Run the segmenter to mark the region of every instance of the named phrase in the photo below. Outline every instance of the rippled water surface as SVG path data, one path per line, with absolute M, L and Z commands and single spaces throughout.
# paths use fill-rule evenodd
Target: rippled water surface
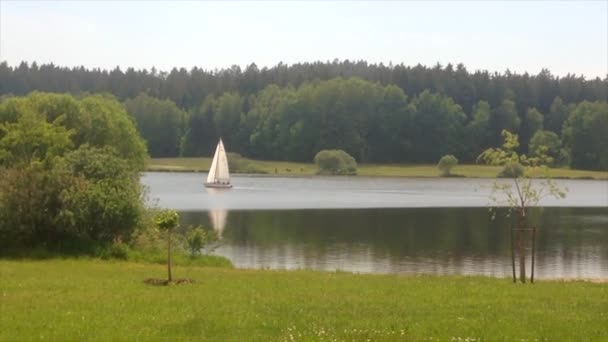
M 234 189 L 226 191 L 214 191 L 203 187 L 204 173 L 146 173 L 141 181 L 148 186 L 151 198 L 160 206 L 180 210 L 184 224 L 201 223 L 220 232 L 223 243 L 214 253 L 228 257 L 237 267 L 294 269 L 303 268 L 380 273 L 471 274 L 510 276 L 509 229 L 511 222 L 499 211 L 497 220 L 492 221 L 486 207 L 489 179 L 423 179 L 338 177 L 316 178 L 234 177 Z M 559 182 L 570 189 L 566 200 L 548 200 L 544 203 L 549 208 L 532 210 L 529 224 L 537 226 L 537 276 L 543 278 L 608 278 L 608 181 L 566 181 Z

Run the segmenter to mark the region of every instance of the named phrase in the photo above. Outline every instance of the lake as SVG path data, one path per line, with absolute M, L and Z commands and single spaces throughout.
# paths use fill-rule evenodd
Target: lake
M 431 178 L 315 177 L 282 177 L 234 176 L 232 190 L 205 189 L 202 184 L 205 177 L 204 173 L 144 173 L 142 181 L 149 189 L 149 197 L 154 205 L 179 210 L 184 225 L 201 223 L 219 230 L 223 244 L 213 252 L 228 258 L 238 267 L 255 268 L 339 270 L 355 272 L 410 274 L 452 274 L 510 276 L 509 231 L 510 222 L 504 210 L 497 211 L 497 219 L 493 221 L 487 207 L 490 179 Z M 565 200 L 545 199 L 545 209 L 536 208 L 530 212 L 530 223 L 538 227 L 536 273 L 539 278 L 608 278 L 608 181 L 580 180 L 558 180 L 559 184 L 570 189 Z

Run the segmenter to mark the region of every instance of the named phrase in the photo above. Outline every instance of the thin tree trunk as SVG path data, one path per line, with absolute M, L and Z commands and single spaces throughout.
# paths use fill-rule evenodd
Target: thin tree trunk
M 525 243 L 525 239 L 526 231 L 524 230 L 525 224 L 526 218 L 525 220 L 525 215 L 522 210 L 520 213 L 519 228 L 519 244 L 518 242 L 519 248 L 520 272 L 520 280 L 522 283 L 526 283 L 525 256 L 526 258 Z
M 533 227 L 532 234 L 532 246 L 531 259 L 532 257 L 531 264 L 531 277 L 530 279 L 531 283 L 534 283 L 534 279 L 535 263 L 535 243 L 536 227 Z
M 520 270 L 520 280 L 522 283 L 526 283 L 526 279 L 525 258 L 525 232 L 522 228 L 519 232 L 519 248 Z
M 512 269 L 513 283 L 516 283 L 516 269 L 515 265 L 514 244 L 514 230 L 513 226 L 511 226 L 510 233 L 510 243 L 511 251 Z
M 168 256 L 167 261 L 168 277 L 168 281 L 171 282 L 172 281 L 171 262 L 171 232 L 169 229 L 168 234 Z

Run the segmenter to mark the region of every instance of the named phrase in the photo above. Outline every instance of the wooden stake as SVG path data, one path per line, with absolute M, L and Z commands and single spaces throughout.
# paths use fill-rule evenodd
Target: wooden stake
M 532 257 L 531 264 L 531 283 L 534 283 L 534 279 L 535 263 L 535 243 L 536 227 L 534 226 L 532 230 L 532 248 L 531 255 L 532 253 L 531 259 Z
M 514 245 L 514 230 L 512 226 L 511 225 L 510 236 L 511 255 L 512 263 L 512 267 L 513 283 L 516 283 L 516 273 L 515 264 Z

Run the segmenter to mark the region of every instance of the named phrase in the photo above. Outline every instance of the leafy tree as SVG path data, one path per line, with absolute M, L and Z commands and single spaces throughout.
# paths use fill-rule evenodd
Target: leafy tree
M 177 212 L 173 210 L 164 210 L 159 212 L 154 216 L 153 220 L 155 225 L 161 230 L 167 232 L 167 263 L 168 281 L 171 282 L 172 281 L 171 258 L 171 242 L 172 232 L 179 227 L 179 216 Z
M 207 246 L 217 241 L 218 237 L 215 231 L 207 231 L 200 225 L 198 226 L 189 226 L 186 238 L 187 247 L 193 257 L 201 253 L 202 250 Z
M 451 171 L 458 163 L 458 159 L 452 155 L 444 155 L 439 161 L 437 167 L 440 171 L 440 175 L 443 177 L 446 177 L 451 175 Z
M 465 129 L 466 149 L 465 153 L 469 160 L 474 158 L 480 154 L 484 148 L 490 143 L 491 135 L 489 128 L 491 112 L 491 108 L 487 101 L 479 101 L 473 108 L 472 120 L 467 125 Z
M 190 114 L 185 133 L 181 140 L 180 147 L 180 156 L 212 156 L 219 137 L 214 122 L 214 116 L 216 104 L 216 98 L 213 96 L 208 96 L 204 101 L 202 105 Z
M 559 134 L 562 130 L 564 122 L 566 121 L 570 112 L 572 108 L 564 103 L 560 97 L 556 97 L 551 104 L 549 113 L 545 116 L 544 125 L 545 129 Z
M 500 144 L 500 133 L 504 130 L 511 132 L 518 132 L 519 130 L 521 121 L 516 111 L 515 103 L 511 100 L 504 100 L 500 105 L 491 112 L 490 123 L 490 128 L 492 132 L 492 136 L 494 139 L 492 145 L 496 145 Z
M 462 142 L 463 128 L 466 117 L 460 106 L 454 103 L 452 99 L 426 91 L 412 101 L 412 107 L 413 113 L 409 134 L 414 142 L 412 151 L 410 151 L 413 160 L 417 162 L 428 162 L 436 160 L 445 154 L 461 152 L 463 149 Z
M 505 142 L 498 148 L 489 148 L 479 155 L 478 160 L 490 165 L 506 166 L 510 171 L 513 183 L 498 181 L 494 182 L 491 190 L 490 199 L 497 207 L 507 207 L 509 216 L 514 210 L 518 217 L 518 246 L 520 278 L 521 283 L 526 283 L 526 255 L 525 251 L 526 245 L 525 233 L 522 229 L 527 228 L 526 224 L 528 208 L 532 206 L 538 206 L 543 198 L 547 197 L 564 198 L 567 190 L 559 187 L 551 178 L 547 165 L 552 159 L 544 153 L 543 149 L 538 149 L 536 157 L 529 157 L 516 153 L 519 146 L 518 136 L 505 130 L 502 133 Z M 511 236 L 513 282 L 516 282 L 516 273 L 513 243 L 513 236 Z M 544 171 L 544 179 L 534 181 L 531 177 L 533 172 Z M 533 280 L 533 269 L 532 271 L 532 282 Z
M 543 116 L 540 112 L 533 108 L 529 108 L 526 114 L 522 125 L 521 134 L 522 141 L 524 142 L 522 148 L 523 151 L 528 151 L 528 143 L 533 135 L 538 131 L 543 129 Z
M 107 245 L 115 241 L 128 241 L 139 225 L 143 209 L 142 192 L 138 174 L 145 156 L 145 150 L 124 110 L 117 107 L 118 112 L 109 112 L 116 104 L 115 100 L 101 97 L 86 97 L 80 102 L 69 96 L 36 93 L 24 98 L 8 98 L 0 103 L 0 245 L 5 244 L 12 247 L 43 247 L 65 251 L 89 252 L 97 246 Z M 113 127 L 106 134 L 125 138 L 118 142 L 110 142 L 94 133 L 93 123 Z
M 16 122 L 19 117 L 29 112 L 35 118 L 62 126 L 74 133 L 70 136 L 74 147 L 78 148 L 81 144 L 88 144 L 94 147 L 112 146 L 121 158 L 128 160 L 135 168 L 143 169 L 147 158 L 146 148 L 135 127 L 122 105 L 111 96 L 105 95 L 97 95 L 87 96 L 77 99 L 69 95 L 53 94 L 35 92 L 25 97 L 17 97 L 9 98 L 0 104 L 0 122 L 7 124 Z
M 184 131 L 187 115 L 184 111 L 180 110 L 171 100 L 161 100 L 154 98 L 142 93 L 136 97 L 125 102 L 125 107 L 129 114 L 133 116 L 137 125 L 138 130 L 142 136 L 147 142 L 148 151 L 152 157 L 170 157 L 178 155 L 181 141 Z
M 357 165 L 355 159 L 344 151 L 342 150 L 324 150 L 317 153 L 314 160 L 317 165 L 319 174 L 342 175 L 355 175 L 357 171 Z
M 606 139 L 606 132 L 608 132 L 608 103 L 604 102 L 589 102 L 585 101 L 576 106 L 564 125 L 563 135 L 566 146 L 570 149 L 571 155 L 571 166 L 575 168 L 597 170 L 608 170 L 608 139 Z
M 529 147 L 530 156 L 537 157 L 540 151 L 546 150 L 546 154 L 553 160 L 547 164 L 550 166 L 567 166 L 569 162 L 568 152 L 562 148 L 562 143 L 558 135 L 550 131 L 538 130 L 530 140 Z

